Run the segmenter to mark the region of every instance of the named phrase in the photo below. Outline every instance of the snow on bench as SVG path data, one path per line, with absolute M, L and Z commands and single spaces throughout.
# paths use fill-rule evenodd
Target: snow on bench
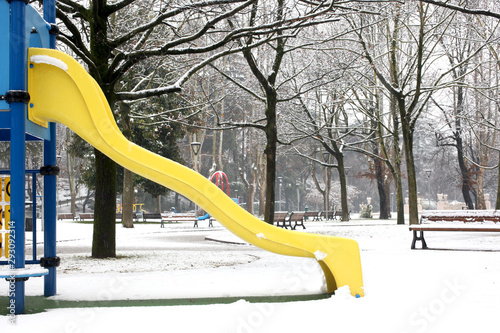
M 415 249 L 416 242 L 421 240 L 422 249 L 428 249 L 424 236 L 424 231 L 440 231 L 463 232 L 500 232 L 500 212 L 491 210 L 457 210 L 455 211 L 426 211 L 421 214 L 420 224 L 416 225 L 411 225 L 409 229 L 413 232 L 413 236 L 411 249 Z

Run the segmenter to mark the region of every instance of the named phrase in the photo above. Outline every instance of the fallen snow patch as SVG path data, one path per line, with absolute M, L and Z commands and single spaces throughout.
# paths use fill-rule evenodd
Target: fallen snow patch
M 31 56 L 30 61 L 34 63 L 41 63 L 51 65 L 59 68 L 63 70 L 63 71 L 67 71 L 68 69 L 68 65 L 61 60 L 47 55 L 35 55 Z
M 314 254 L 317 260 L 324 260 L 327 256 L 327 254 L 319 250 L 317 250 Z
M 349 286 L 345 285 L 346 286 L 339 287 L 335 292 L 335 300 L 349 300 L 353 298 L 353 297 L 351 294 L 351 292 Z

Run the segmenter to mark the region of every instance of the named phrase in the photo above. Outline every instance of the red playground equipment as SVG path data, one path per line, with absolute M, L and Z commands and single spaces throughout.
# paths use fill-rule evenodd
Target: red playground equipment
M 219 187 L 219 182 L 220 184 L 221 189 L 224 193 L 224 179 L 226 183 L 226 193 L 229 197 L 229 184 L 228 179 L 225 173 L 221 171 L 216 171 L 211 177 L 210 181 L 213 182 L 215 177 L 215 185 Z

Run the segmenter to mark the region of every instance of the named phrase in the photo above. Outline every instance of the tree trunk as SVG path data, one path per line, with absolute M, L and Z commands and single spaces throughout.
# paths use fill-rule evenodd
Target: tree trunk
M 255 149 L 251 148 L 251 152 L 250 160 L 253 161 L 250 171 L 250 178 L 247 189 L 246 194 L 246 210 L 252 214 L 255 214 L 254 207 L 255 196 L 257 184 L 258 170 L 258 162 L 259 164 L 258 158 L 259 152 Z
M 161 206 L 162 196 L 160 195 L 159 194 L 156 198 L 157 203 L 156 210 L 157 210 L 156 213 L 160 213 L 161 215 L 162 209 L 162 204 Z
M 399 116 L 397 112 L 397 108 L 394 97 L 391 97 L 391 106 L 393 118 L 393 145 L 392 149 L 393 157 L 393 163 L 392 161 L 393 169 L 392 174 L 394 181 L 395 185 L 396 199 L 397 223 L 399 225 L 405 225 L 404 206 L 404 201 L 402 180 L 401 163 L 402 165 L 401 152 L 399 145 L 399 126 L 400 128 Z
M 116 257 L 116 242 L 115 238 L 116 228 L 116 192 L 117 188 L 116 166 L 115 162 L 110 159 L 95 148 L 96 168 L 96 185 L 94 219 L 94 224 L 92 248 L 92 257 L 97 258 L 101 258 Z
M 379 219 L 389 219 L 388 203 L 386 190 L 385 183 L 385 178 L 383 172 L 383 168 L 382 163 L 379 159 L 375 159 L 374 162 L 375 172 L 377 184 L 377 188 L 379 196 L 380 215 Z
M 124 167 L 123 172 L 123 182 L 122 205 L 122 225 L 126 228 L 133 228 L 133 214 L 134 192 L 134 173 Z M 130 105 L 126 103 L 119 103 L 119 110 L 121 115 L 123 131 L 123 135 L 130 141 L 132 137 L 132 131 L 130 121 Z
M 258 167 L 260 171 L 259 192 L 259 216 L 264 216 L 265 210 L 265 202 L 266 180 L 266 168 L 265 161 L 266 161 L 263 155 L 260 155 L 259 160 Z
M 76 200 L 78 187 L 77 184 L 77 180 L 79 169 L 76 162 L 77 158 L 73 156 L 66 149 L 67 166 L 67 172 L 70 190 L 71 202 L 71 213 L 76 217 Z M 66 138 L 67 142 L 71 142 L 71 130 L 68 128 L 66 128 Z
M 115 162 L 96 149 L 94 149 L 95 153 L 95 164 L 96 180 L 93 239 L 92 250 L 92 257 L 99 258 L 116 257 L 116 214 L 117 168 Z M 114 110 L 116 100 L 114 94 L 112 86 L 102 81 L 108 75 L 109 61 L 112 58 L 111 49 L 107 44 L 108 18 L 105 13 L 106 1 L 100 0 L 91 2 L 89 14 L 91 18 L 89 21 L 90 27 L 90 51 L 95 67 L 89 67 L 89 74 L 94 78 L 101 88 L 112 110 Z
M 470 177 L 471 177 L 465 161 L 464 152 L 464 148 L 462 136 L 461 123 L 461 117 L 463 113 L 463 101 L 464 97 L 463 91 L 463 87 L 459 86 L 457 88 L 457 98 L 455 128 L 455 137 L 457 153 L 458 162 L 461 176 L 461 187 L 462 195 L 466 204 L 468 209 L 474 209 L 473 199 L 471 198 L 470 189 L 472 183 Z
M 500 210 L 500 157 L 499 155 L 499 160 L 498 173 L 497 190 L 497 195 L 495 207 L 495 210 Z
M 127 169 L 123 168 L 123 183 L 122 206 L 122 223 L 125 228 L 134 228 L 133 221 L 133 206 L 134 198 L 133 173 Z
M 267 90 L 266 125 L 266 147 L 264 152 L 266 157 L 266 200 L 264 216 L 264 220 L 269 224 L 273 224 L 274 220 L 275 202 L 275 190 L 276 168 L 277 135 L 277 119 L 276 115 L 277 95 L 276 91 L 272 89 Z
M 338 167 L 339 177 L 341 189 L 341 197 L 342 221 L 349 221 L 349 209 L 348 205 L 347 186 L 344 163 L 343 159 L 343 155 L 339 155 L 341 156 L 336 156 Z
M 71 204 L 71 212 L 75 217 L 76 215 L 76 199 L 77 195 L 76 176 L 77 170 L 76 172 L 77 167 L 75 162 L 76 158 L 67 153 L 67 167 L 68 179 L 70 190 Z
M 409 205 L 409 223 L 410 225 L 419 223 L 418 218 L 418 209 L 417 186 L 416 176 L 413 152 L 413 134 L 407 121 L 403 121 L 403 137 L 405 148 L 405 156 L 406 166 L 408 181 Z M 404 104 L 399 107 L 404 107 Z

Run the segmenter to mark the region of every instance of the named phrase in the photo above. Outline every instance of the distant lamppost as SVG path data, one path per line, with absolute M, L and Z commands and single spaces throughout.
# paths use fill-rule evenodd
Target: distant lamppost
M 428 169 L 426 169 L 425 172 L 428 178 L 428 200 L 429 206 L 428 204 L 428 209 L 430 209 L 431 194 L 430 187 L 430 179 L 432 172 L 432 170 Z
M 279 200 L 279 210 L 280 212 L 282 208 L 281 204 L 281 201 L 282 197 L 281 199 L 282 186 L 283 178 L 282 177 L 278 177 L 279 185 L 279 196 L 278 194 Z
M 299 193 L 300 182 L 298 182 L 296 183 L 297 195 L 297 210 L 300 211 L 300 191 Z
M 201 147 L 201 143 L 196 141 L 193 141 L 191 144 L 191 148 L 194 155 L 194 169 L 197 173 L 198 171 L 198 162 L 197 164 L 198 157 L 197 157 Z M 195 216 L 198 216 L 198 206 L 195 202 Z
M 195 158 L 194 159 L 194 168 L 198 173 L 197 162 L 197 157 L 201 147 L 201 143 L 199 142 L 192 142 L 191 144 L 191 148 Z

